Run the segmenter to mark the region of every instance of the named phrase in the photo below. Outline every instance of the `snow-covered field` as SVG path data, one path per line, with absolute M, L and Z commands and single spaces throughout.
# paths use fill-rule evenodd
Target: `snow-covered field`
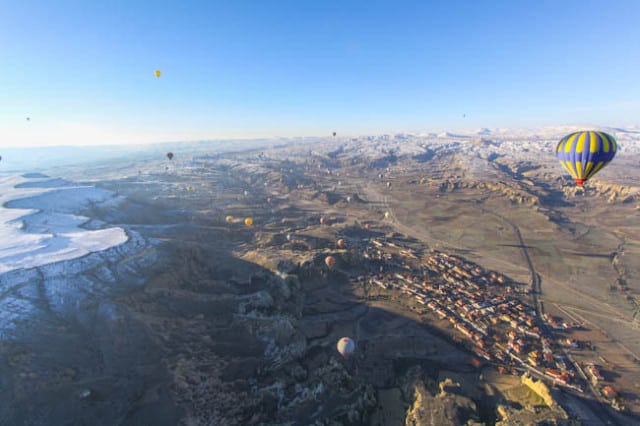
M 92 203 L 120 202 L 111 192 L 88 186 L 78 186 L 60 179 L 51 179 L 41 175 L 16 175 L 0 178 L 0 274 L 19 269 L 27 269 L 84 256 L 90 253 L 102 251 L 128 241 L 128 236 L 122 228 L 116 227 L 94 230 L 82 229 L 82 225 L 90 220 L 86 217 L 75 214 Z

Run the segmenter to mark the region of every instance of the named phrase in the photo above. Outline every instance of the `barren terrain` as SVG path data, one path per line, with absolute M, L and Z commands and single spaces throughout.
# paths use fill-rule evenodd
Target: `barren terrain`
M 640 136 L 628 132 L 617 135 L 623 149 L 616 161 L 580 190 L 567 178 L 549 150 L 557 136 L 550 132 L 526 139 L 517 134 L 391 136 L 269 143 L 259 148 L 185 153 L 170 161 L 163 158 L 49 170 L 48 175 L 91 185 L 118 196 L 118 203 L 91 200 L 75 213 L 93 220 L 85 228 L 122 228 L 130 239 L 121 245 L 75 259 L 1 274 L 3 309 L 14 326 L 4 328 L 0 352 L 0 424 L 300 424 L 510 424 L 579 418 L 586 424 L 636 424 L 640 422 L 640 341 L 638 332 L 640 289 L 640 184 L 635 169 L 640 159 Z M 535 377 L 547 382 L 558 405 L 549 406 L 517 378 L 530 367 L 494 358 L 479 363 L 464 337 L 405 293 L 371 284 L 376 274 L 405 274 L 405 270 L 426 271 L 420 262 L 435 253 L 449 254 L 505 276 L 523 304 L 531 307 L 540 328 L 547 331 L 557 353 L 568 360 L 578 392 L 539 375 Z M 392 251 L 416 253 L 402 266 L 367 256 L 374 240 Z M 344 335 L 356 341 L 354 357 L 342 360 L 334 345 Z M 589 364 L 596 364 L 604 377 L 596 384 L 582 375 Z M 621 413 L 601 391 L 606 384 L 617 390 Z M 551 316 L 569 327 L 551 329 Z M 333 268 L 324 263 L 329 254 L 337 260 Z M 564 345 L 568 338 L 577 341 L 575 347 Z

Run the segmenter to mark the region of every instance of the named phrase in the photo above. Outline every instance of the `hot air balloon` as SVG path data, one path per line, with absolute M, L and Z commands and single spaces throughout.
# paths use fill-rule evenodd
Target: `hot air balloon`
M 228 223 L 233 223 L 234 219 L 234 217 L 230 215 L 228 215 L 225 217 L 225 221 Z
M 247 218 L 245 218 L 244 222 L 247 227 L 251 227 L 253 224 L 253 219 L 249 217 Z
M 327 267 L 332 268 L 336 265 L 336 261 L 335 257 L 331 256 L 327 256 L 325 259 L 325 263 Z
M 31 120 L 30 117 L 26 117 L 26 121 L 30 121 Z
M 333 136 L 335 137 L 336 136 L 336 132 L 333 132 Z
M 324 216 L 323 215 L 320 219 L 320 224 L 325 225 L 328 223 L 328 219 Z
M 355 349 L 355 342 L 351 338 L 347 337 L 342 337 L 338 342 L 336 346 L 338 351 L 345 359 L 350 357 L 354 353 Z
M 384 218 L 387 219 L 389 219 L 391 216 L 390 212 L 388 211 L 387 210 L 384 214 Z
M 292 234 L 288 233 L 286 236 L 287 241 L 291 242 L 293 239 L 294 238 Z
M 172 152 L 168 152 L 166 155 L 166 157 L 170 160 L 172 160 L 174 156 L 174 155 Z
M 157 78 L 161 77 L 161 73 L 162 74 L 160 70 L 156 70 L 155 69 L 154 74 Z
M 338 248 L 342 249 L 346 248 L 346 241 L 343 239 L 338 239 L 336 244 Z
M 572 175 L 577 185 L 582 185 L 610 162 L 615 156 L 617 149 L 617 144 L 614 138 L 607 133 L 595 131 L 579 131 L 566 136 L 558 143 L 556 150 L 556 156 L 566 171 Z

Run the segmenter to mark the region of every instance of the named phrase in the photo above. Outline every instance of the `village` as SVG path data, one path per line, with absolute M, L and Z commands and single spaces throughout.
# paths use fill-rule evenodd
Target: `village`
M 385 238 L 369 239 L 363 250 L 363 256 L 377 266 L 375 273 L 357 278 L 367 286 L 369 295 L 395 295 L 409 300 L 411 308 L 425 318 L 426 322 L 439 328 L 455 343 L 474 353 L 470 363 L 479 368 L 486 364 L 494 366 L 500 373 L 535 377 L 553 387 L 560 387 L 583 395 L 589 385 L 600 400 L 609 404 L 619 412 L 625 409 L 615 389 L 606 382 L 600 367 L 594 363 L 583 364 L 574 361 L 569 351 L 591 348 L 590 342 L 577 341 L 570 337 L 570 330 L 580 328 L 579 324 L 571 323 L 545 313 L 542 318 L 537 317 L 535 308 L 523 301 L 532 291 L 529 286 L 514 281 L 495 271 L 489 271 L 458 256 L 438 251 L 421 254 L 418 250 L 404 247 Z

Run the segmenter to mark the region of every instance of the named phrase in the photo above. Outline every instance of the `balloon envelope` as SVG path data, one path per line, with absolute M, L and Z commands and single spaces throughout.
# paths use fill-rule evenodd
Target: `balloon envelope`
M 613 137 L 607 133 L 595 131 L 579 131 L 566 136 L 559 142 L 556 148 L 556 155 L 562 166 L 575 180 L 578 185 L 582 185 L 608 164 L 615 156 L 617 149 L 617 143 Z
M 161 75 L 162 74 L 160 70 L 155 70 L 154 73 L 155 76 L 159 78 Z
M 325 259 L 325 263 L 329 268 L 333 268 L 336 264 L 336 259 L 332 256 L 327 256 Z
M 253 225 L 253 219 L 249 217 L 247 218 L 245 218 L 244 222 L 246 226 L 250 226 L 249 227 Z
M 328 223 L 328 219 L 324 216 L 320 218 L 320 224 L 324 225 Z
M 346 247 L 346 243 L 344 239 L 338 239 L 336 244 L 338 248 L 344 249 Z
M 171 159 L 175 156 L 174 155 L 172 152 L 168 152 L 166 155 L 169 160 L 173 160 Z
M 353 354 L 355 350 L 355 342 L 351 338 L 347 337 L 342 337 L 338 342 L 336 346 L 339 353 L 345 358 L 347 358 Z
M 230 215 L 229 215 L 225 217 L 225 221 L 228 223 L 232 223 L 234 221 L 234 217 Z

